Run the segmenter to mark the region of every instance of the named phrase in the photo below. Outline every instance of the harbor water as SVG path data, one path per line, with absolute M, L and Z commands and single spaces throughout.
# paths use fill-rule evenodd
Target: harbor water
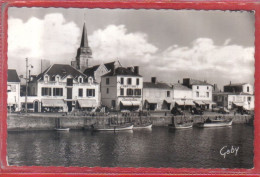
M 93 167 L 97 166 L 106 167 L 153 167 L 157 168 L 161 167 L 182 168 L 249 168 L 253 168 L 253 147 L 254 131 L 253 127 L 245 124 L 235 124 L 231 127 L 207 128 L 196 128 L 180 130 L 170 130 L 166 127 L 153 127 L 152 130 L 135 130 L 116 132 L 93 132 L 85 130 L 72 130 L 67 132 L 49 131 L 14 131 L 8 132 L 7 148 L 9 165 L 22 166 L 80 166 Z

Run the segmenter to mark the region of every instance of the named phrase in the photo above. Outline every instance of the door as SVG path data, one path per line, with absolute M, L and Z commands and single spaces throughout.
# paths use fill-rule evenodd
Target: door
M 36 101 L 34 103 L 34 112 L 38 112 L 38 109 L 39 103 L 40 102 Z
M 72 88 L 67 88 L 67 99 L 72 99 Z
M 68 111 L 69 112 L 73 111 L 72 110 L 72 101 L 67 101 Z

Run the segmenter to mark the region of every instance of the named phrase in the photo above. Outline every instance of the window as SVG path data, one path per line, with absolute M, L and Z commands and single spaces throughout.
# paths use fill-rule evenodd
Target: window
M 124 78 L 121 78 L 121 82 L 120 82 L 123 86 L 124 82 Z
M 196 97 L 199 97 L 199 92 L 196 92 Z
M 199 86 L 197 86 L 197 89 L 199 89 Z
M 56 81 L 59 82 L 60 81 L 60 77 L 58 76 L 56 76 Z
M 208 85 L 207 87 L 207 91 L 209 89 Z
M 209 92 L 206 93 L 208 98 L 209 98 Z
M 141 94 L 141 89 L 135 89 L 135 95 L 140 96 Z
M 95 89 L 87 89 L 87 96 L 90 97 L 94 97 L 95 95 Z
M 251 97 L 248 97 L 247 100 L 249 103 L 251 101 Z
M 53 88 L 53 96 L 63 96 L 63 88 Z
M 46 76 L 48 75 L 44 76 L 44 81 L 48 81 L 48 76 Z
M 127 94 L 128 96 L 132 96 L 133 94 L 133 89 L 127 89 Z
M 114 108 L 116 106 L 116 102 L 117 101 L 113 100 L 111 102 L 112 107 Z
M 139 85 L 139 78 L 137 78 L 136 81 L 136 85 Z
M 109 85 L 109 81 L 110 82 L 108 77 L 107 79 L 106 77 L 106 85 Z
M 91 77 L 89 77 L 88 81 L 89 83 L 93 83 L 93 78 Z
M 82 78 L 79 78 L 79 83 L 82 83 Z
M 170 91 L 167 91 L 167 97 L 170 97 Z
M 79 97 L 83 97 L 83 89 L 80 88 L 78 91 L 78 95 Z
M 11 85 L 8 85 L 7 90 L 9 92 L 11 92 Z
M 122 87 L 120 90 L 120 95 L 123 96 L 124 96 L 124 89 Z
M 42 87 L 42 96 L 51 96 L 51 88 Z
M 247 86 L 247 92 L 249 92 L 249 86 Z
M 72 78 L 68 78 L 67 81 L 67 86 L 73 86 L 73 79 Z
M 127 80 L 127 84 L 130 85 L 132 84 L 132 78 L 128 78 Z
M 107 88 L 107 94 L 109 94 L 109 88 Z

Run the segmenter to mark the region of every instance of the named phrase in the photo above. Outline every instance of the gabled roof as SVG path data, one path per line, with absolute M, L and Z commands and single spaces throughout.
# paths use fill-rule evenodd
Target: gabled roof
M 89 68 L 87 68 L 84 72 L 85 75 L 94 77 L 94 72 L 98 69 L 100 65 L 97 65 L 93 66 Z M 108 63 L 106 63 L 104 64 L 106 68 L 108 71 L 113 70 L 115 61 L 112 62 Z
M 137 76 L 142 77 L 142 76 L 138 74 L 127 68 L 121 67 L 119 67 L 115 69 L 115 70 L 116 71 L 112 70 L 108 73 L 102 76 L 115 76 L 119 75 L 126 76 Z
M 213 85 L 208 83 L 206 81 L 202 81 L 198 80 L 190 79 L 190 85 Z
M 7 81 L 10 82 L 20 82 L 20 80 L 17 73 L 15 69 L 8 69 L 8 77 Z
M 164 89 L 173 89 L 166 83 L 158 82 L 154 83 L 150 82 L 143 82 L 143 88 L 149 88 Z
M 43 80 L 43 76 L 46 74 L 47 75 L 52 79 L 54 80 L 54 77 L 57 75 L 61 76 L 62 79 L 64 77 L 70 75 L 74 78 L 78 78 L 79 76 L 83 76 L 81 77 L 86 78 L 86 75 L 82 73 L 73 67 L 69 65 L 65 64 L 54 64 L 48 68 L 42 73 L 37 76 L 34 80 Z
M 179 83 L 175 83 L 173 84 L 172 85 L 174 90 L 184 90 L 191 91 L 191 89 Z

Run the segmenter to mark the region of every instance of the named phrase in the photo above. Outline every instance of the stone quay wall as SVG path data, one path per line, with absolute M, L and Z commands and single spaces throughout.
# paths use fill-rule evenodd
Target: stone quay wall
M 59 118 L 59 123 L 61 127 L 64 127 L 72 129 L 88 129 L 93 124 L 103 125 L 106 124 L 121 124 L 133 122 L 152 122 L 154 126 L 167 126 L 172 123 L 174 117 L 169 115 L 167 116 L 158 116 L 142 117 L 141 119 L 137 116 L 133 117 L 101 116 L 74 116 L 40 115 L 29 115 L 9 114 L 7 118 L 7 127 L 9 131 L 30 130 L 53 130 L 57 125 L 57 121 Z M 233 118 L 233 123 L 248 123 L 251 118 L 252 120 L 252 115 L 224 115 L 225 118 Z M 209 116 L 203 115 L 201 116 L 197 115 L 186 117 L 189 119 L 193 119 L 193 122 L 196 123 L 203 122 L 205 119 L 210 118 L 214 119 L 216 116 Z M 179 120 L 184 117 L 178 116 L 174 116 L 175 119 Z

